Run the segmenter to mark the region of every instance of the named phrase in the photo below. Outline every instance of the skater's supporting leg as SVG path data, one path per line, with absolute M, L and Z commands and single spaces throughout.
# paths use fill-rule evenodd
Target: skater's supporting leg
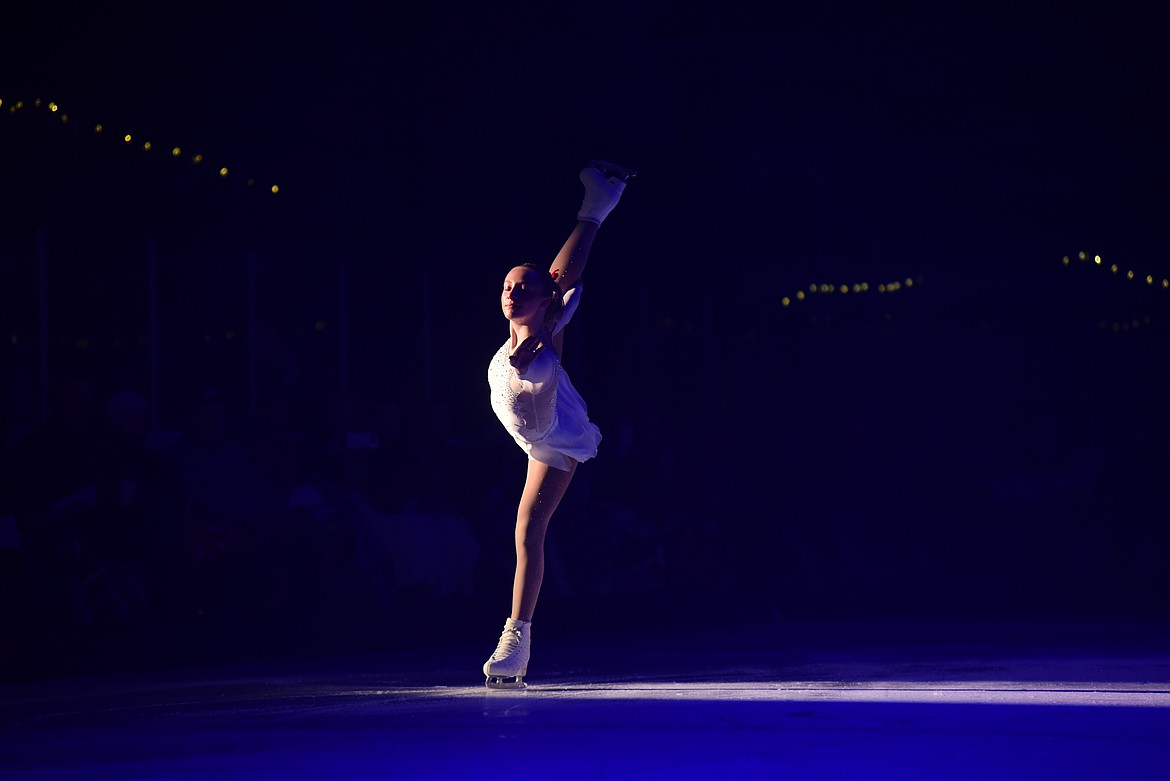
M 575 471 L 576 463 L 567 472 L 530 459 L 526 481 L 518 510 L 515 533 L 516 551 L 516 564 L 511 619 L 531 621 L 540 591 L 544 570 L 544 545 L 548 523 L 566 491 Z

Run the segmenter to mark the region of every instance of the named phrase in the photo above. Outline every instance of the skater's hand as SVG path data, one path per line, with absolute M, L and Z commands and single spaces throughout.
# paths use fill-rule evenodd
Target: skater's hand
M 517 347 L 509 356 L 509 363 L 521 373 L 525 372 L 528 367 L 544 347 L 543 342 L 539 336 L 530 336 L 521 342 Z

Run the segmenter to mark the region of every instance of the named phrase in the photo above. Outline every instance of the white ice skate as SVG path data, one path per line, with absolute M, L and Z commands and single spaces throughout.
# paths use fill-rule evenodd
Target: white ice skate
M 579 220 L 591 221 L 600 225 L 617 204 L 629 179 L 635 176 L 636 171 L 604 161 L 594 160 L 580 172 L 580 178 L 586 190 L 582 205 L 577 216 Z
M 495 651 L 482 667 L 486 678 L 486 687 L 494 689 L 525 689 L 526 685 L 523 680 L 530 656 L 531 622 L 514 620 L 509 618 L 506 622 L 498 644 Z

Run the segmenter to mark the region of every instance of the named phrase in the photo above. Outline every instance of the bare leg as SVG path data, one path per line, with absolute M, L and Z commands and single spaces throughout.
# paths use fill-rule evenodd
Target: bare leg
M 563 290 L 577 283 L 581 277 L 585 268 L 594 238 L 598 229 L 598 224 L 590 221 L 580 220 L 554 259 L 550 271 L 558 272 L 556 278 Z
M 544 572 L 544 546 L 547 527 L 569 484 L 577 466 L 575 462 L 569 472 L 529 459 L 527 477 L 518 511 L 515 532 L 517 562 L 515 574 L 511 618 L 515 620 L 531 621 L 539 594 Z

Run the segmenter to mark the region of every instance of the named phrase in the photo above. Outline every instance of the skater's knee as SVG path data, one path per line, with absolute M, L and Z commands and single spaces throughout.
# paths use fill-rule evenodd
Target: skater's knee
M 545 536 L 543 532 L 535 533 L 532 531 L 522 532 L 518 530 L 516 537 L 516 546 L 518 554 L 528 556 L 540 555 L 544 549 Z
M 518 519 L 516 529 L 516 543 L 517 553 L 523 555 L 538 554 L 543 551 L 547 525 L 546 523 L 534 522 L 530 519 Z

